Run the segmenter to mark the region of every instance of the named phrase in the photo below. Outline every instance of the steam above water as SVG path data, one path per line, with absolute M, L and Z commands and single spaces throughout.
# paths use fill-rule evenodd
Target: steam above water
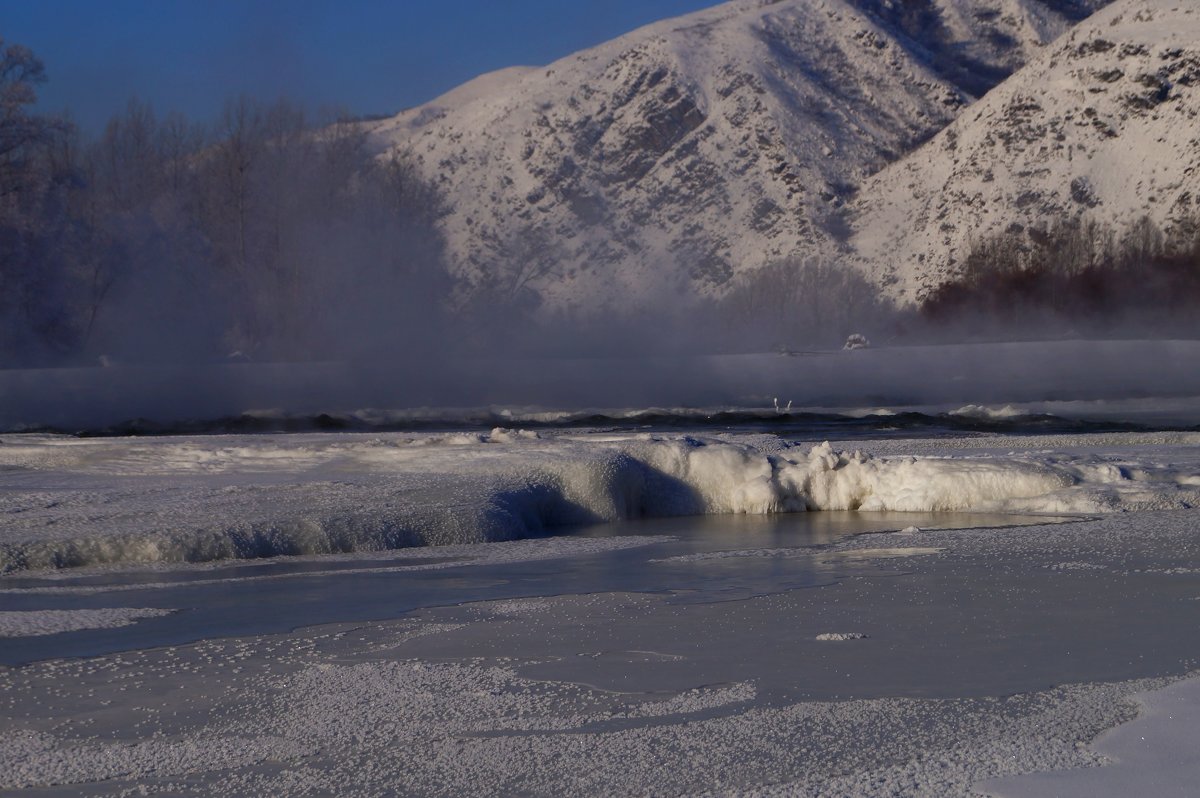
M 1016 402 L 1024 407 L 1012 413 L 1174 426 L 1200 424 L 1200 404 L 1186 398 L 1200 396 L 1200 373 L 1191 366 L 1200 355 L 1200 343 L 1184 341 L 1070 342 L 879 348 L 826 353 L 608 358 L 445 357 L 439 360 L 333 362 L 300 364 L 155 365 L 0 371 L 0 429 L 97 430 L 137 419 L 180 430 L 182 422 L 227 419 L 248 413 L 259 419 L 327 415 L 357 420 L 362 426 L 467 425 L 510 423 L 584 422 L 591 413 L 615 418 L 638 410 L 697 421 L 723 410 L 754 411 L 769 421 L 785 411 L 863 413 L 947 412 L 971 405 L 1000 407 Z

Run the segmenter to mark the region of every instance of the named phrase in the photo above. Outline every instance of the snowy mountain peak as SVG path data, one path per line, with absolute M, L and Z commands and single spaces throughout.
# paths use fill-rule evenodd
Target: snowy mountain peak
M 371 128 L 381 150 L 406 152 L 443 191 L 452 210 L 442 223 L 463 296 L 536 303 L 549 310 L 585 309 L 596 313 L 616 304 L 651 302 L 665 293 L 720 293 L 737 274 L 797 252 L 831 252 L 846 234 L 842 208 L 862 179 L 909 151 L 947 125 L 975 96 L 996 83 L 1091 7 L 1080 0 L 929 0 L 919 3 L 867 0 L 778 0 L 774 2 L 733 2 L 644 28 L 541 68 L 505 70 L 482 77 L 420 108 L 412 109 Z

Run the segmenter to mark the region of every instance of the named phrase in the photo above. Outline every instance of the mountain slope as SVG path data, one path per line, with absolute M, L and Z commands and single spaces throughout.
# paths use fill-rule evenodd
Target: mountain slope
M 1101 0 L 790 0 L 758 3 L 741 0 L 645 28 L 539 69 L 504 70 L 370 128 L 381 151 L 406 152 L 443 191 L 451 209 L 443 224 L 463 296 L 539 304 L 544 310 L 599 312 L 612 307 L 652 303 L 663 295 L 720 293 L 736 274 L 795 253 L 832 254 L 846 234 L 841 208 L 862 180 L 940 130 L 974 99 Z
M 854 207 L 854 246 L 860 263 L 897 297 L 912 301 L 952 276 L 971 242 L 1006 230 L 1034 238 L 1057 221 L 1084 218 L 1122 227 L 1145 215 L 1167 228 L 1200 211 L 1200 6 L 1175 0 L 1120 0 L 1071 31 L 1048 52 L 995 89 L 921 149 L 866 182 Z

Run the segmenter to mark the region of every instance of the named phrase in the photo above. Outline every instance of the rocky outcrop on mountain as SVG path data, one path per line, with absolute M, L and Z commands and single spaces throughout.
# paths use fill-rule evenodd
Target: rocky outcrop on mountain
M 863 183 L 853 214 L 855 259 L 897 298 L 914 301 L 956 274 L 964 255 L 974 242 L 1006 231 L 1036 242 L 1054 224 L 1087 219 L 1121 230 L 1145 215 L 1166 231 L 1200 214 L 1200 5 L 1173 0 L 1119 0 L 1069 32 L 1040 57 L 996 88 L 920 149 Z
M 369 127 L 381 152 L 403 152 L 442 189 L 449 211 L 442 222 L 461 296 L 538 305 L 547 312 L 601 312 L 616 305 L 651 304 L 663 296 L 720 294 L 737 275 L 793 254 L 830 257 L 844 250 L 850 233 L 844 210 L 863 180 L 939 132 L 976 99 L 1103 0 L 736 0 L 702 12 L 655 24 L 542 68 L 511 69 L 478 79 L 441 98 Z

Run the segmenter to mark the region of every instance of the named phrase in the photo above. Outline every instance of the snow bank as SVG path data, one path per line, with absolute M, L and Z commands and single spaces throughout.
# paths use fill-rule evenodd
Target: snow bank
M 994 456 L 878 456 L 829 446 L 792 446 L 766 434 L 710 437 L 568 433 L 542 435 L 497 429 L 488 434 L 307 435 L 85 440 L 31 435 L 0 445 L 0 507 L 7 520 L 0 532 L 0 572 L 121 562 L 186 561 L 375 550 L 518 539 L 563 526 L 651 517 L 736 513 L 759 514 L 813 510 L 1094 512 L 1185 507 L 1200 503 L 1200 468 L 1165 465 L 1166 454 L 1158 449 L 1129 451 L 1118 457 L 1040 452 Z M 1170 462 L 1200 462 L 1200 446 L 1174 446 Z

